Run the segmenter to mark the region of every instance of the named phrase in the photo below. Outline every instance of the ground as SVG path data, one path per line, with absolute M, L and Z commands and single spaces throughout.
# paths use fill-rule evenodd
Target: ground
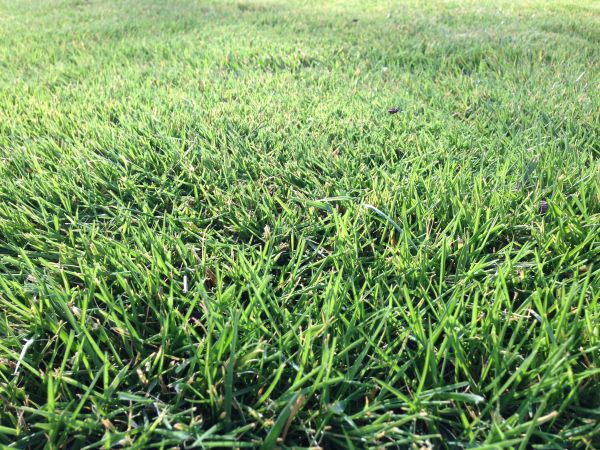
M 600 4 L 596 1 L 499 1 L 135 0 L 0 0 L 0 443 L 18 448 L 182 448 L 201 447 L 324 448 L 600 448 Z

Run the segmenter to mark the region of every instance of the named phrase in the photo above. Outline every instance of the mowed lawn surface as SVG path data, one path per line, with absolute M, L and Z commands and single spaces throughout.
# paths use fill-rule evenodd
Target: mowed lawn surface
M 330 448 L 600 448 L 600 4 L 596 2 L 412 1 L 2 0 L 0 4 L 0 443 L 18 448 L 190 448 L 195 447 Z

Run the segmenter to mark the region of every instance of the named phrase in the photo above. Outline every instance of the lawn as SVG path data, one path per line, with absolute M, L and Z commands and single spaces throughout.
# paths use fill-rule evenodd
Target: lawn
M 122 448 L 362 448 L 600 449 L 600 5 L 598 1 L 183 0 L 0 0 L 0 447 L 40 449 Z

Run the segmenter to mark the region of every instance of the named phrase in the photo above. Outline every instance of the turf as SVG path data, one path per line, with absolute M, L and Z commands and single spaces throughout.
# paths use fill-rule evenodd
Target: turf
M 599 2 L 343 1 L 0 0 L 0 443 L 14 448 L 299 448 L 600 448 L 600 6 Z

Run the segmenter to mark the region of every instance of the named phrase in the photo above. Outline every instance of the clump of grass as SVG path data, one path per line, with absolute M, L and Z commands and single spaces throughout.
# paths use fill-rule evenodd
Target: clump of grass
M 0 87 L 0 444 L 18 448 L 212 448 L 598 448 L 600 433 L 600 265 L 599 90 L 599 12 L 595 3 L 445 3 L 220 1 L 51 2 L 0 2 Z

